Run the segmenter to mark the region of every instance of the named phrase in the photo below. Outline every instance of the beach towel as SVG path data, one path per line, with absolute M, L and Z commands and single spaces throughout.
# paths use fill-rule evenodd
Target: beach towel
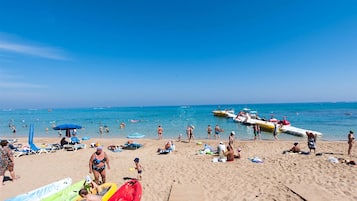
M 248 159 L 255 163 L 263 163 L 264 161 L 258 157 L 256 156 Z
M 339 160 L 337 158 L 333 157 L 329 157 L 328 160 L 329 161 L 332 163 L 339 163 Z
M 224 158 L 220 158 L 216 157 L 212 159 L 212 162 L 221 162 L 225 163 L 227 160 Z
M 171 152 L 170 150 L 160 150 L 159 153 L 159 155 L 167 154 Z

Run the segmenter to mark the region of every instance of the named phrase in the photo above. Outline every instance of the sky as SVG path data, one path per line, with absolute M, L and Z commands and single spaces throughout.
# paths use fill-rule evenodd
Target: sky
M 107 1 L 82 0 L 70 1 L 15 0 L 11 1 L 0 0 L 0 108 L 52 108 L 146 106 L 268 103 L 323 102 L 357 101 L 356 79 L 357 75 L 357 1 L 351 0 L 334 1 L 330 0 L 272 0 L 236 1 L 196 0 Z

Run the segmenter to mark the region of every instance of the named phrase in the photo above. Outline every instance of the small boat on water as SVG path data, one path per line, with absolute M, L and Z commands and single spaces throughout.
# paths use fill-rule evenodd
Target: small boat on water
M 315 131 L 308 130 L 300 128 L 295 127 L 290 125 L 285 125 L 281 127 L 280 130 L 285 133 L 301 137 L 307 137 L 306 132 L 312 132 L 313 134 L 318 136 L 319 137 L 323 136 L 322 135 L 322 133 Z
M 233 121 L 240 123 L 250 124 L 249 121 L 251 119 L 258 119 L 257 112 L 258 111 L 253 111 L 248 108 L 243 108 L 238 114 L 233 117 Z
M 236 112 L 232 109 L 227 109 L 225 110 L 216 110 L 212 111 L 214 116 L 221 117 L 225 117 L 227 118 L 237 116 L 233 113 Z
M 268 121 L 258 120 L 257 119 L 256 124 L 258 124 L 259 125 L 262 131 L 271 132 L 273 132 L 276 124 L 278 123 Z M 280 127 L 279 125 L 276 126 Z

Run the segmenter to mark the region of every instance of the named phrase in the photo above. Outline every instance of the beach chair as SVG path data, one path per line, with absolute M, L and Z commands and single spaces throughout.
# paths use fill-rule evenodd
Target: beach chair
M 86 148 L 86 144 L 82 144 L 84 143 L 80 144 L 67 144 L 63 145 L 63 150 L 68 151 L 77 151 L 78 149 L 82 149 Z
M 22 157 L 20 156 L 35 154 L 30 148 L 26 147 L 27 148 L 13 150 L 13 156 L 16 157 Z
M 129 143 L 124 143 L 126 144 L 122 145 L 122 149 L 131 150 L 136 150 L 142 147 L 143 145 L 139 143 L 133 142 Z
M 80 142 L 79 138 L 75 137 L 77 136 L 72 136 L 70 139 L 71 142 L 69 143 L 74 144 L 80 144 Z
M 32 144 L 29 144 L 31 150 L 35 153 L 39 155 L 39 154 L 44 153 L 49 153 L 48 149 L 44 148 L 38 148 L 35 144 L 31 143 Z

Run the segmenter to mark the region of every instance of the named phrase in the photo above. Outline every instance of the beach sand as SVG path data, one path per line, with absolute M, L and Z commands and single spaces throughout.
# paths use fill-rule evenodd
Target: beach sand
M 124 177 L 136 177 L 136 171 L 129 171 L 134 165 L 133 158 L 139 157 L 144 168 L 143 177 L 141 182 L 143 190 L 142 201 L 167 201 L 170 197 L 170 192 L 176 192 L 173 194 L 188 194 L 192 191 L 200 191 L 194 194 L 203 196 L 196 200 L 217 201 L 263 200 L 357 200 L 357 166 L 350 166 L 344 163 L 333 163 L 329 161 L 329 157 L 342 158 L 357 161 L 357 147 L 353 151 L 352 156 L 347 156 L 347 142 L 334 142 L 318 141 L 316 153 L 325 153 L 320 156 L 295 154 L 282 154 L 283 151 L 292 147 L 293 141 L 235 141 L 235 149 L 239 147 L 242 149 L 242 158 L 231 162 L 212 162 L 214 156 L 199 154 L 198 150 L 204 147 L 193 142 L 175 142 L 176 151 L 165 155 L 158 155 L 156 151 L 164 146 L 167 139 L 160 140 L 140 139 L 134 140 L 145 145 L 137 150 L 124 150 L 120 152 L 112 152 L 106 149 L 109 144 L 123 145 L 128 139 L 103 139 L 99 138 L 84 141 L 87 145 L 86 149 L 75 151 L 59 151 L 37 155 L 27 155 L 15 159 L 15 171 L 21 178 L 14 182 L 6 181 L 4 186 L 0 187 L 0 201 L 70 176 L 76 182 L 85 178 L 88 174 L 88 162 L 90 155 L 96 150 L 90 147 L 90 143 L 98 142 L 103 145 L 110 159 L 111 170 L 107 170 L 107 181 L 116 183 L 120 186 L 125 182 Z M 59 143 L 59 138 L 35 138 L 35 144 L 40 145 L 44 143 Z M 302 138 L 299 144 L 303 151 L 308 151 L 306 139 Z M 217 147 L 219 140 L 201 140 L 199 141 Z M 248 159 L 255 156 L 265 161 L 262 163 L 255 163 Z M 27 138 L 20 138 L 18 142 L 26 144 Z M 179 200 L 172 197 L 171 200 Z M 226 144 L 228 139 L 223 140 Z M 6 176 L 10 176 L 7 171 Z M 185 200 L 195 200 L 189 198 Z

